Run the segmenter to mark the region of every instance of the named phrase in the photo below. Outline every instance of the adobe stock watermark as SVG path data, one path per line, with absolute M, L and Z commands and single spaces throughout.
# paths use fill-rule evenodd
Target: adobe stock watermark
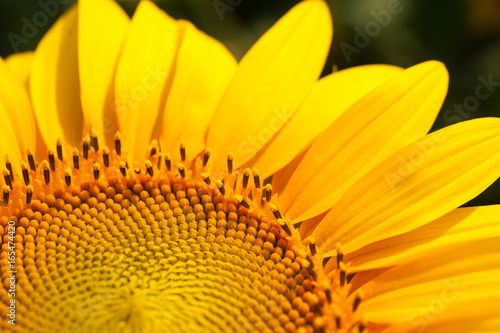
M 469 119 L 472 113 L 478 110 L 481 101 L 484 101 L 490 97 L 497 87 L 500 87 L 500 81 L 493 81 L 492 73 L 486 78 L 480 75 L 476 79 L 480 82 L 475 86 L 474 94 L 469 96 L 465 97 L 461 104 L 455 103 L 452 108 L 446 109 L 443 113 L 443 119 L 448 123 L 456 123 L 465 120 Z
M 34 14 L 31 18 L 24 16 L 20 19 L 23 23 L 21 31 L 17 33 L 13 32 L 9 32 L 7 35 L 8 39 L 11 44 L 14 51 L 19 53 L 19 45 L 26 44 L 32 39 L 38 35 L 39 29 L 45 27 L 49 22 L 49 18 L 53 18 L 59 14 L 62 5 L 69 4 L 75 0 L 39 0 L 37 3 L 41 9 Z
M 435 152 L 437 146 L 448 138 L 445 132 L 435 132 L 433 135 L 427 136 L 421 140 L 416 142 L 417 147 L 406 155 L 399 155 L 398 159 L 400 163 L 396 171 L 392 172 L 387 171 L 384 175 L 386 182 L 393 192 L 398 185 L 402 183 L 406 179 L 414 174 L 423 163 Z
M 7 290 L 7 294 L 9 301 L 7 307 L 7 320 L 10 325 L 15 326 L 16 322 L 16 279 L 17 271 L 15 266 L 16 254 L 16 246 L 15 242 L 16 230 L 15 221 L 8 221 L 8 224 L 5 229 L 6 233 L 7 247 L 7 254 L 8 264 L 7 269 L 5 272 L 6 277 L 4 278 L 8 281 L 9 289 Z
M 222 22 L 224 19 L 224 15 L 227 11 L 232 12 L 233 12 L 235 7 L 239 5 L 244 1 L 242 0 L 214 0 L 213 3 L 214 8 L 219 17 L 219 18 Z
M 467 287 L 459 283 L 458 277 L 456 277 L 452 280 L 447 279 L 443 282 L 444 286 L 439 295 L 438 295 L 427 304 L 421 307 L 412 314 L 409 319 L 410 324 L 416 331 L 412 330 L 412 332 L 424 332 L 425 330 L 431 322 L 436 320 L 439 315 L 451 304 L 456 301 Z
M 286 106 L 271 109 L 272 115 L 269 119 L 269 121 L 266 126 L 261 126 L 257 132 L 249 136 L 239 143 L 236 149 L 237 154 L 245 159 L 249 159 L 257 153 L 265 144 L 269 142 L 280 129 L 289 122 L 296 110 L 291 109 Z M 212 169 L 212 178 L 217 179 L 222 179 L 225 173 L 221 170 L 217 171 Z
M 397 15 L 401 13 L 404 7 L 399 0 L 388 0 L 386 9 L 382 9 L 378 11 L 372 10 L 371 9 L 370 14 L 373 19 L 367 22 L 362 30 L 359 26 L 354 27 L 355 34 L 354 39 L 354 45 L 345 42 L 341 42 L 339 46 L 348 64 L 351 63 L 353 54 L 360 54 L 362 49 L 367 47 L 371 42 L 372 38 L 376 37 L 381 33 L 382 29 L 386 27 L 391 23 L 393 15 Z
M 268 125 L 260 128 L 260 129 L 255 135 L 247 137 L 244 141 L 239 144 L 237 148 L 237 152 L 241 155 L 246 156 L 252 156 L 256 154 L 262 147 L 265 144 L 290 120 L 293 115 L 292 109 L 291 111 L 287 106 L 280 108 L 274 108 L 272 111 L 273 115 L 270 119 Z

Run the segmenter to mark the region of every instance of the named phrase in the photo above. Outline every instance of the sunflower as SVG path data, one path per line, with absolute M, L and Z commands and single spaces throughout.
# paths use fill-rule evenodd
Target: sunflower
M 497 332 L 500 328 L 500 269 L 499 206 L 457 208 L 486 189 L 500 174 L 500 119 L 488 118 L 465 121 L 427 135 L 445 97 L 449 78 L 445 66 L 434 60 L 405 69 L 386 65 L 363 66 L 335 72 L 318 80 L 331 43 L 332 27 L 329 10 L 323 1 L 301 1 L 264 34 L 238 63 L 225 47 L 186 21 L 172 19 L 149 1 L 141 1 L 131 19 L 111 0 L 82 0 L 59 19 L 34 51 L 0 59 L 0 154 L 5 157 L 0 211 L 2 331 L 46 332 Z

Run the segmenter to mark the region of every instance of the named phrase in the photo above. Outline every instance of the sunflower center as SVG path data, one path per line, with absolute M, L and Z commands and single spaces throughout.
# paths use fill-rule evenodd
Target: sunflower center
M 16 326 L 31 332 L 57 331 L 184 332 L 258 331 L 319 332 L 341 327 L 341 307 L 332 307 L 331 278 L 326 277 L 317 261 L 314 244 L 303 245 L 297 231 L 285 221 L 275 206 L 268 202 L 271 195 L 270 184 L 261 189 L 258 173 L 245 169 L 238 182 L 232 170 L 232 158 L 228 158 L 228 170 L 222 179 L 213 181 L 204 170 L 210 155 L 209 151 L 187 163 L 185 146 L 181 145 L 181 159 L 176 171 L 172 166 L 172 157 L 167 154 L 161 159 L 157 149 L 151 150 L 151 155 L 142 168 L 131 170 L 117 152 L 119 145 L 111 152 L 105 146 L 101 151 L 93 140 L 84 140 L 83 157 L 75 150 L 71 165 L 63 160 L 58 148 L 58 161 L 49 151 L 49 162 L 43 161 L 33 170 L 22 164 L 23 183 L 5 172 L 10 181 L 5 191 L 8 205 L 0 220 L 0 231 L 3 237 L 2 254 L 9 251 L 9 225 L 15 223 L 15 234 L 12 239 L 15 254 L 16 296 L 9 295 L 9 258 L 2 256 L 2 281 L 6 281 L 0 290 L 2 303 L 7 304 L 15 298 L 18 306 Z

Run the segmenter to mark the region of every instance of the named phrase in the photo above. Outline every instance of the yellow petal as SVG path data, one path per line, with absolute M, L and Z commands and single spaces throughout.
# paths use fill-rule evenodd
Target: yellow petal
M 26 90 L 29 90 L 29 77 L 31 72 L 34 56 L 34 51 L 26 51 L 28 52 L 15 53 L 7 57 L 5 61 L 7 65 L 11 71 L 22 84 Z
M 406 329 L 413 330 L 425 328 L 425 324 L 430 327 L 435 326 L 447 327 L 447 323 L 459 321 L 474 322 L 480 325 L 482 321 L 500 316 L 500 309 L 497 304 L 500 296 L 500 270 L 498 265 L 500 261 L 499 236 L 493 236 L 486 239 L 469 241 L 444 247 L 436 251 L 431 251 L 419 258 L 391 269 L 379 275 L 362 287 L 365 297 L 359 309 L 367 320 L 379 323 L 391 324 L 399 333 Z M 442 332 L 454 332 L 446 329 Z M 460 332 L 469 332 L 469 330 L 460 330 Z
M 200 31 L 190 23 L 182 20 L 184 31 L 175 66 L 175 76 L 167 100 L 163 117 L 163 125 L 160 144 L 163 150 L 172 153 L 178 151 L 180 142 L 184 142 L 189 153 L 194 154 L 199 153 L 205 146 L 206 131 L 219 101 L 236 69 L 236 60 L 224 45 Z
M 19 167 L 20 165 L 22 155 L 16 133 L 10 121 L 9 113 L 0 100 L 0 131 L 1 135 L 0 146 L 0 165 L 2 166 L 1 171 L 5 168 L 5 159 L 6 155 L 10 158 L 11 162 L 15 166 Z M 2 183 L 3 185 L 3 176 L 1 178 Z
M 277 193 L 280 197 L 285 189 L 286 185 L 294 171 L 300 163 L 304 157 L 308 150 L 307 147 L 304 151 L 299 154 L 289 163 L 284 167 L 278 171 L 273 175 L 272 180 L 273 193 Z
M 12 127 L 17 136 L 13 137 L 7 137 L 2 139 L 12 142 L 17 140 L 21 150 L 19 153 L 24 152 L 29 146 L 32 150 L 36 148 L 36 126 L 29 97 L 24 86 L 12 72 L 8 67 L 4 60 L 0 57 L 0 104 L 2 104 Z
M 443 63 L 430 61 L 412 67 L 395 76 L 357 102 L 317 138 L 290 180 L 285 190 L 279 208 L 288 213 L 293 220 L 302 220 L 313 217 L 333 206 L 347 189 L 376 165 L 400 149 L 426 134 L 430 129 L 445 97 L 448 84 L 448 75 Z
M 234 156 L 234 166 L 238 167 L 250 159 L 288 120 L 292 116 L 308 94 L 321 73 L 329 48 L 332 32 L 331 20 L 327 5 L 322 1 L 303 1 L 294 7 L 260 38 L 242 59 L 231 82 L 216 111 L 208 134 L 207 145 L 214 153 L 211 159 L 216 171 L 224 167 L 227 153 L 231 152 Z
M 374 242 L 413 230 L 440 217 L 473 198 L 494 182 L 500 174 L 500 118 L 481 118 L 456 124 L 432 133 L 399 151 L 367 174 L 345 193 L 314 231 L 313 236 L 322 250 L 326 252 L 334 250 L 335 244 L 340 243 L 344 252 L 348 253 Z
M 118 4 L 110 0 L 84 0 L 78 2 L 78 51 L 82 106 L 87 130 L 94 129 L 102 140 L 102 131 L 109 131 L 116 132 L 117 128 L 103 127 L 103 114 L 105 109 L 110 107 L 111 101 L 107 98 L 113 86 L 111 85 L 116 66 L 116 62 L 124 40 L 129 24 L 129 19 L 127 15 Z
M 76 146 L 81 141 L 83 126 L 83 115 L 81 107 L 77 55 L 77 5 L 73 7 L 63 14 L 55 24 L 42 39 L 35 52 L 32 71 L 30 78 L 30 92 L 35 116 L 43 138 L 48 147 L 55 149 L 57 139 L 61 139 L 66 147 Z
M 401 71 L 401 68 L 387 65 L 369 65 L 356 67 L 336 72 L 318 81 L 305 101 L 286 125 L 248 164 L 257 168 L 263 178 L 267 178 L 286 165 L 307 146 L 336 119 L 346 110 L 366 94 L 386 81 L 393 76 Z
M 351 263 L 351 272 L 377 268 L 399 264 L 420 253 L 441 247 L 469 240 L 486 238 L 493 234 L 500 234 L 500 205 L 475 207 L 459 208 L 428 224 L 404 234 L 385 239 L 368 245 L 346 256 L 346 261 Z
M 467 316 L 461 317 L 455 316 L 452 321 L 448 320 L 447 321 L 441 320 L 437 321 L 429 320 L 426 318 L 415 318 L 412 326 L 405 329 L 400 325 L 394 325 L 382 331 L 384 333 L 398 333 L 402 332 L 409 333 L 418 333 L 422 332 L 429 333 L 457 332 L 464 333 L 498 333 L 500 330 L 500 318 L 492 316 L 491 314 L 486 314 L 481 317 L 476 316 L 472 318 Z M 492 300 L 491 304 L 493 307 L 497 305 Z M 466 306 L 474 306 L 474 304 L 470 304 Z M 466 311 L 463 305 L 462 307 Z
M 118 64 L 115 82 L 115 105 L 120 131 L 124 134 L 122 138 L 125 149 L 129 151 L 131 156 L 137 160 L 141 160 L 145 157 L 160 110 L 164 107 L 169 80 L 171 79 L 171 69 L 177 49 L 178 37 L 178 29 L 176 21 L 160 10 L 151 1 L 141 1 L 131 21 L 130 26 Z

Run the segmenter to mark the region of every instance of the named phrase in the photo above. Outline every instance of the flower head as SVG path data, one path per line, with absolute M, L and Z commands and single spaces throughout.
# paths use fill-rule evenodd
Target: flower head
M 405 69 L 385 65 L 364 66 L 336 72 L 319 79 L 333 31 L 327 6 L 320 0 L 301 1 L 263 35 L 238 64 L 227 48 L 186 21 L 172 19 L 149 1 L 142 1 L 131 19 L 112 1 L 81 0 L 57 21 L 33 52 L 0 59 L 0 154 L 5 158 L 0 213 L 1 263 L 0 312 L 14 322 L 2 321 L 2 329 L 36 332 L 60 331 L 177 332 L 261 331 L 292 332 L 423 332 L 498 330 L 499 267 L 498 232 L 499 206 L 457 208 L 487 188 L 500 174 L 500 119 L 490 118 L 467 121 L 427 135 L 446 95 L 448 76 L 444 65 L 433 60 Z

